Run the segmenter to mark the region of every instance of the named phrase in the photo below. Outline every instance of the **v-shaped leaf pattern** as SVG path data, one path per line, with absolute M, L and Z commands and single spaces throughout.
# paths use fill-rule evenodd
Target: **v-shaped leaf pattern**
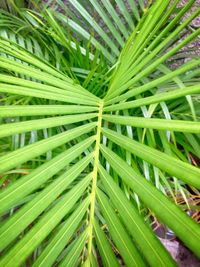
M 104 266 L 120 266 L 120 261 L 127 266 L 176 266 L 175 262 L 145 220 L 139 206 L 151 211 L 160 221 L 174 231 L 178 238 L 184 242 L 196 255 L 200 257 L 200 230 L 197 224 L 178 207 L 172 201 L 156 184 L 155 177 L 162 183 L 169 185 L 172 179 L 178 179 L 193 187 L 200 188 L 200 171 L 183 157 L 178 157 L 171 148 L 176 131 L 184 138 L 184 134 L 191 134 L 197 140 L 196 134 L 200 134 L 200 122 L 178 118 L 172 119 L 165 116 L 170 111 L 163 103 L 168 103 L 173 106 L 173 100 L 185 101 L 184 96 L 200 93 L 200 84 L 187 85 L 183 88 L 176 86 L 162 92 L 153 89 L 166 82 L 171 81 L 178 76 L 192 70 L 199 65 L 199 60 L 193 60 L 173 72 L 161 73 L 159 77 L 150 81 L 149 75 L 154 74 L 157 68 L 185 44 L 197 36 L 199 30 L 194 31 L 186 39 L 163 55 L 159 52 L 197 15 L 199 11 L 192 15 L 172 33 L 161 29 L 175 7 L 174 3 L 165 14 L 169 1 L 158 0 L 149 10 L 140 21 L 140 11 L 135 8 L 133 21 L 130 15 L 126 17 L 128 27 L 132 29 L 132 33 L 126 43 L 119 33 L 116 38 L 120 45 L 113 49 L 113 43 L 98 25 L 94 23 L 93 27 L 114 52 L 109 62 L 114 62 L 115 57 L 119 55 L 119 46 L 123 47 L 119 59 L 110 74 L 108 87 L 104 99 L 93 94 L 45 60 L 6 38 L 0 38 L 0 91 L 3 96 L 30 99 L 29 105 L 0 105 L 0 116 L 3 122 L 0 126 L 0 137 L 4 140 L 9 140 L 10 136 L 25 135 L 24 145 L 0 156 L 0 172 L 2 177 L 22 172 L 0 193 L 0 210 L 3 222 L 0 227 L 0 247 L 3 254 L 0 265 L 6 267 L 21 266 L 30 256 L 34 266 Z M 103 10 L 96 0 L 91 2 L 110 28 L 116 30 L 105 10 L 111 12 L 111 1 L 106 1 Z M 168 30 L 174 28 L 191 5 L 191 0 L 167 26 Z M 92 18 L 79 1 L 69 1 L 89 23 Z M 128 12 L 123 1 L 116 1 L 125 16 Z M 38 131 L 38 139 L 31 143 L 30 136 L 34 131 Z M 150 118 L 157 107 L 159 115 L 157 118 Z M 48 132 L 47 138 L 41 137 L 44 129 Z M 51 150 L 51 157 L 46 160 L 46 154 Z M 135 1 L 129 1 L 131 6 L 135 7 Z M 77 26 L 69 21 L 72 28 Z M 113 19 L 117 19 L 114 12 Z

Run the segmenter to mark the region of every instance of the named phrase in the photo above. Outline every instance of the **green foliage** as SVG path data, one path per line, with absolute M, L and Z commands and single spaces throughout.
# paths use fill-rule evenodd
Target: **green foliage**
M 0 157 L 1 188 L 0 197 L 0 211 L 1 215 L 0 236 L 0 248 L 2 252 L 1 267 L 26 266 L 119 266 L 123 263 L 127 266 L 176 266 L 175 262 L 152 230 L 151 223 L 154 217 L 174 231 L 176 235 L 191 251 L 200 257 L 200 229 L 197 223 L 189 217 L 181 207 L 176 205 L 176 195 L 181 194 L 189 207 L 188 197 L 190 188 L 200 189 L 200 169 L 192 164 L 194 157 L 198 163 L 200 147 L 199 68 L 200 60 L 194 56 L 188 62 L 172 71 L 168 66 L 168 62 L 178 55 L 179 51 L 198 36 L 200 29 L 188 32 L 186 37 L 179 40 L 194 18 L 200 13 L 199 9 L 182 22 L 184 14 L 192 7 L 194 1 L 190 0 L 182 10 L 177 9 L 178 0 L 169 5 L 169 0 L 159 0 L 147 6 L 141 1 L 128 0 L 102 1 L 102 5 L 97 0 L 81 1 L 69 0 L 69 8 L 60 1 L 49 1 L 45 6 L 36 5 L 34 10 L 18 9 L 18 18 L 2 10 L 0 16 Z M 58 8 L 62 8 L 62 13 L 58 13 Z M 75 17 L 74 10 L 80 14 Z

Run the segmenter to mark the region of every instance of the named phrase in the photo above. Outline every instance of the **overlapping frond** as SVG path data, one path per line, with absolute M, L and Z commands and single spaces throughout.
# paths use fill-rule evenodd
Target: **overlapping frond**
M 200 61 L 194 59 L 172 72 L 162 64 L 185 44 L 197 36 L 199 30 L 192 33 L 183 41 L 171 48 L 167 47 L 180 31 L 197 15 L 198 11 L 177 27 L 178 22 L 194 1 L 190 1 L 167 26 L 165 23 L 176 6 L 178 0 L 168 8 L 169 1 L 157 1 L 140 19 L 141 13 L 133 0 L 129 0 L 130 10 L 125 6 L 124 1 L 115 1 L 123 14 L 129 29 L 123 32 L 124 37 L 117 31 L 116 39 L 119 43 L 114 50 L 112 40 L 95 22 L 91 25 L 113 52 L 112 57 L 120 59 L 103 78 L 106 85 L 105 98 L 99 97 L 79 84 L 46 58 L 42 58 L 34 51 L 4 37 L 0 39 L 0 92 L 4 99 L 8 97 L 16 97 L 0 106 L 0 136 L 3 141 L 10 142 L 13 136 L 23 136 L 23 145 L 15 149 L 5 150 L 0 159 L 0 174 L 7 182 L 0 193 L 0 211 L 2 218 L 0 229 L 0 247 L 3 256 L 0 262 L 0 266 L 20 266 L 28 260 L 34 266 L 99 266 L 121 266 L 176 266 L 176 264 L 148 224 L 141 208 L 146 212 L 151 211 L 159 221 L 168 226 L 186 246 L 198 256 L 200 251 L 200 230 L 197 223 L 172 202 L 174 188 L 180 190 L 185 197 L 184 185 L 200 188 L 200 170 L 193 166 L 178 146 L 197 156 L 200 127 L 199 118 L 194 99 L 200 91 L 199 81 L 189 85 L 190 78 L 187 74 L 194 71 L 194 78 L 198 75 L 196 71 Z M 96 1 L 89 1 L 113 33 L 117 30 L 111 20 L 116 22 L 119 29 L 122 21 L 117 21 L 110 1 L 102 1 L 103 7 Z M 77 1 L 70 1 L 89 24 L 93 19 L 86 8 Z M 78 27 L 75 21 L 70 18 L 66 22 L 69 27 Z M 32 131 L 37 131 L 38 138 L 30 142 Z M 22 104 L 16 103 L 22 96 L 29 101 Z M 182 117 L 174 114 L 184 110 Z M 44 157 L 50 151 L 51 157 Z M 98 78 L 94 83 L 102 83 Z M 77 28 L 84 34 L 83 28 Z M 110 10 L 112 17 L 107 16 Z M 121 44 L 121 55 L 118 50 Z M 130 35 L 128 42 L 124 40 Z M 48 133 L 44 138 L 44 130 Z M 190 111 L 190 117 L 185 116 Z M 190 99 L 184 97 L 190 95 Z

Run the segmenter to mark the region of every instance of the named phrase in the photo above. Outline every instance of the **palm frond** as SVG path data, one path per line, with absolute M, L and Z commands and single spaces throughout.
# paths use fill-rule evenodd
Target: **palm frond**
M 117 7 L 110 1 L 102 1 L 102 5 L 91 0 L 88 8 L 83 1 L 70 1 L 71 5 L 77 10 L 88 24 L 85 29 L 69 9 L 69 17 L 62 16 L 58 19 L 55 6 L 41 13 L 41 18 L 32 12 L 41 25 L 43 18 L 52 26 L 44 39 L 37 39 L 35 33 L 25 39 L 23 31 L 14 35 L 10 30 L 4 31 L 0 40 L 0 92 L 4 100 L 0 108 L 0 130 L 1 144 L 10 144 L 13 137 L 21 139 L 21 146 L 16 145 L 14 149 L 4 148 L 0 158 L 0 172 L 3 179 L 3 188 L 0 193 L 0 211 L 1 215 L 0 236 L 0 246 L 2 253 L 0 266 L 20 266 L 28 261 L 32 266 L 121 266 L 176 266 L 175 262 L 159 240 L 150 226 L 153 216 L 172 230 L 175 234 L 191 251 L 200 257 L 200 230 L 196 222 L 174 203 L 178 189 L 187 204 L 187 188 L 200 188 L 200 172 L 191 159 L 198 156 L 200 126 L 199 119 L 198 96 L 200 89 L 198 74 L 199 59 L 193 59 L 186 64 L 173 71 L 165 66 L 167 60 L 186 44 L 197 36 L 199 30 L 194 31 L 184 40 L 177 44 L 178 35 L 200 11 L 198 10 L 182 23 L 181 18 L 192 5 L 192 0 L 169 22 L 178 1 L 168 7 L 170 0 L 157 1 L 145 9 L 142 0 L 137 6 L 135 1 L 129 0 L 127 7 L 124 1 L 116 0 Z M 81 44 L 77 41 L 76 51 L 71 48 L 71 35 L 64 30 L 65 25 L 83 35 L 87 41 Z M 107 34 L 93 19 L 94 14 L 90 11 L 97 11 L 113 35 Z M 91 37 L 94 54 L 86 45 Z M 49 35 L 50 30 L 58 37 L 53 42 Z M 97 37 L 91 34 L 89 26 L 98 36 L 100 45 L 95 41 Z M 35 133 L 36 137 L 30 142 L 27 137 Z M 50 40 L 48 50 L 43 41 Z M 44 31 L 45 27 L 38 30 L 38 37 Z M 55 3 L 65 9 L 60 0 Z M 84 50 L 86 55 L 82 58 L 81 46 Z M 72 61 L 79 54 L 81 59 Z M 117 18 L 118 11 L 124 17 Z M 121 28 L 121 24 L 125 26 L 125 31 Z M 25 102 L 18 102 L 22 97 Z M 44 157 L 50 151 L 51 155 Z M 16 176 L 11 179 L 13 172 Z

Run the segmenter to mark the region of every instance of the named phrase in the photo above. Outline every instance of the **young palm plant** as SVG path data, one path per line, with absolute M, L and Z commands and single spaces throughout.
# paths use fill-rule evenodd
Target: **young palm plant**
M 82 1 L 69 1 L 80 13 L 96 33 L 91 37 L 88 25 L 77 20 L 70 12 L 66 18 L 57 15 L 55 6 L 40 12 L 22 11 L 21 18 L 11 18 L 18 21 L 21 33 L 13 34 L 10 30 L 14 24 L 5 18 L 10 16 L 2 12 L 2 19 L 8 22 L 7 29 L 1 30 L 0 47 L 0 86 L 1 98 L 0 115 L 1 119 L 0 132 L 1 142 L 0 173 L 4 182 L 0 196 L 0 210 L 2 217 L 0 229 L 0 246 L 2 253 L 0 266 L 83 266 L 176 266 L 175 262 L 151 229 L 151 214 L 172 230 L 181 241 L 200 258 L 200 227 L 172 200 L 176 191 L 186 196 L 187 188 L 200 188 L 200 170 L 192 164 L 192 158 L 198 159 L 199 155 L 200 126 L 199 119 L 199 59 L 194 58 L 172 72 L 165 64 L 172 56 L 176 56 L 179 50 L 198 36 L 200 29 L 194 30 L 178 43 L 177 41 L 192 20 L 199 14 L 199 9 L 182 22 L 182 18 L 195 1 L 189 1 L 183 9 L 177 11 L 178 1 L 158 0 L 145 9 L 142 0 L 139 7 L 134 1 L 129 0 L 129 10 L 123 1 L 115 1 L 126 21 L 120 20 L 112 1 L 103 1 L 101 6 L 94 0 L 88 1 L 114 35 L 115 39 L 100 28 Z M 32 36 L 26 34 L 28 28 L 33 29 Z M 80 44 L 80 33 L 86 40 Z M 79 35 L 72 36 L 70 29 Z M 123 30 L 119 32 L 121 25 L 125 25 Z M 57 1 L 58 6 L 63 1 Z

